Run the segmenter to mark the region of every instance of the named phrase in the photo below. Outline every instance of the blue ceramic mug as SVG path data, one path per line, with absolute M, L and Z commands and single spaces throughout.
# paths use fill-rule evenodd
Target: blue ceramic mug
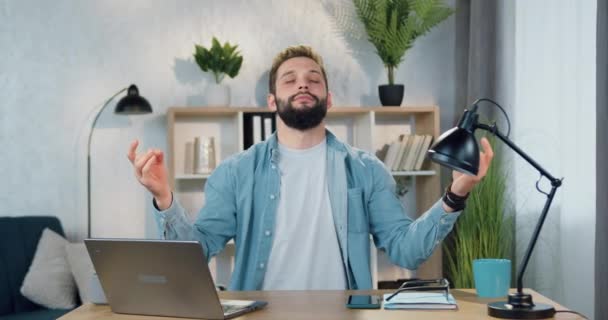
M 507 259 L 477 259 L 473 261 L 473 272 L 476 291 L 478 296 L 482 298 L 496 298 L 506 296 L 510 287 L 511 277 L 511 261 Z

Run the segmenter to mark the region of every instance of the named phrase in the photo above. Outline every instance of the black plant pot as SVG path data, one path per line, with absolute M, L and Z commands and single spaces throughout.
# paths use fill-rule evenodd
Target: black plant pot
M 379 97 L 381 102 L 383 106 L 400 106 L 402 102 L 404 94 L 404 85 L 398 84 L 400 85 L 381 85 L 378 87 L 379 91 Z

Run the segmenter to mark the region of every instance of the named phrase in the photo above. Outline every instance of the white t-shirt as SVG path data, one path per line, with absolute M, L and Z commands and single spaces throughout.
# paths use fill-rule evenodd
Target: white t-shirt
M 281 185 L 273 241 L 262 290 L 342 290 L 347 289 L 345 274 L 332 214 L 326 176 L 326 141 L 323 142 L 311 148 L 303 150 L 290 149 L 279 144 L 279 166 L 281 177 Z

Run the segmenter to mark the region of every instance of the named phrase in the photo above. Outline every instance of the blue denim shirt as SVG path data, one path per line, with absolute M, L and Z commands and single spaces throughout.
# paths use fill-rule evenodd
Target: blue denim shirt
M 383 164 L 372 154 L 352 147 L 338 140 L 331 132 L 327 131 L 327 177 L 330 201 L 344 267 L 350 289 L 372 289 L 370 261 L 370 233 L 377 248 L 384 249 L 393 263 L 408 269 L 415 269 L 431 255 L 434 249 L 451 230 L 460 212 L 446 213 L 440 199 L 424 214 L 414 221 L 407 216 L 395 190 L 395 180 Z M 280 191 L 280 174 L 278 170 L 278 141 L 275 133 L 271 138 L 225 160 L 214 171 L 205 184 L 205 203 L 194 223 L 190 223 L 182 206 L 175 198 L 170 207 L 155 214 L 163 239 L 197 240 L 201 243 L 209 259 L 220 252 L 229 240 L 234 239 L 236 251 L 230 290 L 261 290 L 272 243 L 275 225 L 275 217 Z

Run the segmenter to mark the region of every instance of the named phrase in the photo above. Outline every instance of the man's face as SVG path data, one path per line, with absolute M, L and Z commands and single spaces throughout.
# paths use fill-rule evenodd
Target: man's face
M 316 127 L 322 122 L 327 112 L 328 107 L 331 107 L 331 95 L 327 92 L 326 85 L 320 66 L 314 60 L 304 57 L 297 57 L 285 61 L 277 70 L 276 91 L 276 96 L 269 95 L 269 104 L 272 110 L 276 110 L 282 121 L 289 127 L 302 131 Z

